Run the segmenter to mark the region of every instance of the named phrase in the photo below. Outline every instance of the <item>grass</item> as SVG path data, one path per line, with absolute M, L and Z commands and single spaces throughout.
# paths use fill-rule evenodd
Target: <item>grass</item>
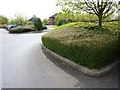
M 64 57 L 69 59 L 78 64 L 85 66 L 89 68 L 95 68 L 99 69 L 110 64 L 110 63 L 114 62 L 119 59 L 119 52 L 120 50 L 118 46 L 119 46 L 119 40 L 118 36 L 119 32 L 118 27 L 118 23 L 116 22 L 103 23 L 103 27 L 102 29 L 98 29 L 97 27 L 97 23 L 83 23 L 73 22 L 75 23 L 71 23 L 60 26 L 55 28 L 56 29 L 49 32 L 42 37 L 43 45 L 54 52 Z

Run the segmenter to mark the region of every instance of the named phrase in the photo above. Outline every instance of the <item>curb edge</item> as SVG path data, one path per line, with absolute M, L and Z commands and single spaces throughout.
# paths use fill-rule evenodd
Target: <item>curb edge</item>
M 68 64 L 74 68 L 78 69 L 80 71 L 89 76 L 100 76 L 104 75 L 110 71 L 116 66 L 120 63 L 120 61 L 117 61 L 114 63 L 100 69 L 101 70 L 95 69 L 90 69 L 84 66 L 80 65 L 79 65 L 68 59 L 63 57 L 48 49 L 43 45 L 41 44 L 42 49 L 46 51 L 55 57 Z

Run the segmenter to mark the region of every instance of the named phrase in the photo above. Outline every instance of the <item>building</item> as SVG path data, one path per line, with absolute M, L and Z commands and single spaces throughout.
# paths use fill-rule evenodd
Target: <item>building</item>
M 55 17 L 56 17 L 58 13 L 55 14 L 49 17 L 48 24 L 49 25 L 55 25 Z
M 33 22 L 34 21 L 34 17 L 32 17 L 27 21 L 29 21 Z

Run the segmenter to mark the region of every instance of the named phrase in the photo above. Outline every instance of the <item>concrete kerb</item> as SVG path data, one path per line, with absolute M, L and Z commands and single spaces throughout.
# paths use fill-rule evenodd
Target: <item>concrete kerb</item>
M 87 75 L 92 76 L 101 76 L 106 74 L 107 73 L 120 63 L 120 61 L 118 61 L 114 63 L 99 70 L 97 69 L 90 69 L 81 65 L 79 65 L 73 62 L 72 61 L 61 56 L 48 49 L 43 45 L 41 45 L 42 49 L 49 53 L 55 57 L 66 63 L 75 68 Z

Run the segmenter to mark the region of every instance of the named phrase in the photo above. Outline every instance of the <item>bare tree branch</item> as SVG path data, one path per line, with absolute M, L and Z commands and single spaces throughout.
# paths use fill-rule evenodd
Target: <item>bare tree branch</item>
M 87 7 L 94 11 L 94 12 L 98 17 L 98 12 L 93 8 L 95 7 L 92 7 L 91 3 L 86 1 L 87 0 L 84 0 L 86 5 L 89 6 Z M 88 0 L 88 1 L 89 1 L 90 0 Z

